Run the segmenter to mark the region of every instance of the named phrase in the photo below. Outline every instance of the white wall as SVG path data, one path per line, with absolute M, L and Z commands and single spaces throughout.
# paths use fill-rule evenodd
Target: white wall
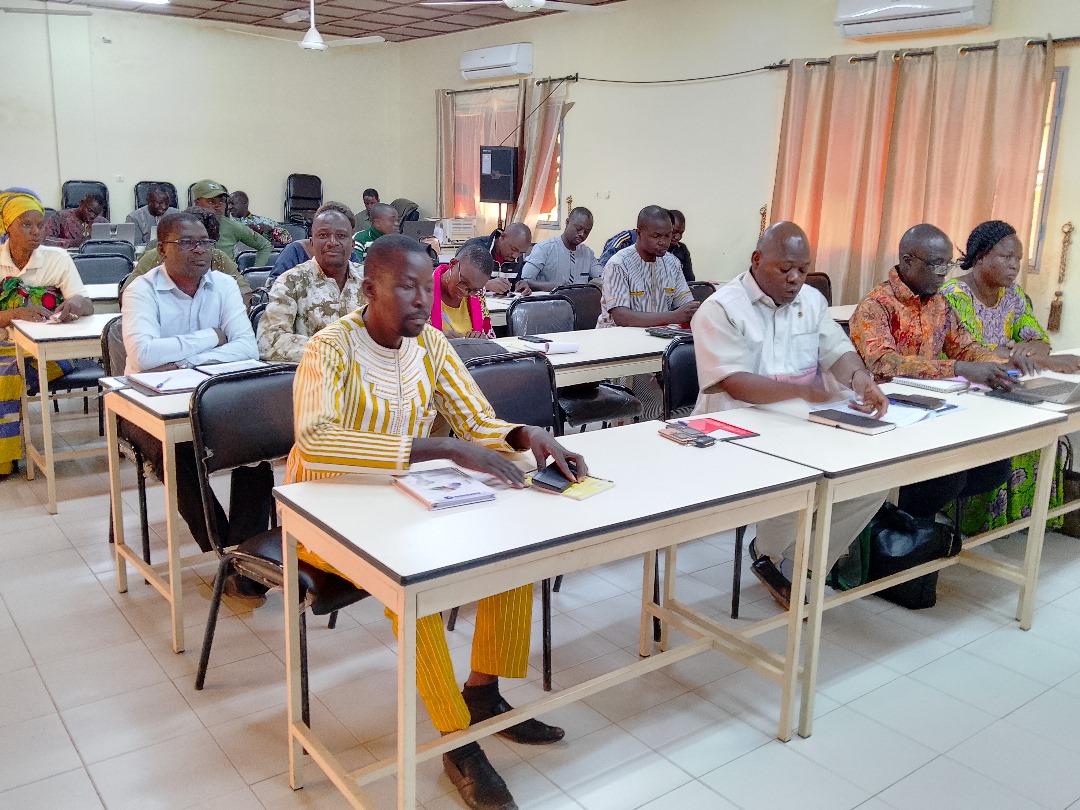
M 976 42 L 1016 36 L 1080 35 L 1080 3 L 1075 0 L 995 0 L 994 27 L 979 31 L 863 41 L 842 40 L 831 26 L 835 0 L 627 0 L 605 15 L 561 14 L 404 44 L 309 53 L 292 46 L 228 33 L 211 24 L 97 10 L 89 19 L 0 15 L 0 52 L 16 72 L 5 84 L 0 112 L 0 185 L 29 185 L 57 203 L 61 178 L 106 179 L 118 214 L 128 211 L 132 184 L 138 179 L 169 179 L 180 187 L 206 176 L 251 193 L 253 210 L 272 216 L 280 214 L 285 175 L 296 170 L 321 175 L 327 196 L 358 206 L 364 186 L 417 200 L 425 214 L 433 213 L 435 197 L 435 90 L 464 87 L 456 66 L 462 50 L 515 41 L 535 43 L 535 75 L 631 79 L 682 78 L 742 70 L 793 57 L 816 57 L 926 44 Z M 637 209 L 650 203 L 682 208 L 688 216 L 687 236 L 700 277 L 729 278 L 745 267 L 758 231 L 758 208 L 770 202 L 785 81 L 783 70 L 740 78 L 683 85 L 633 86 L 578 82 L 569 91 L 575 106 L 567 117 L 564 193 L 597 214 L 593 245 L 632 223 Z M 1055 287 L 1061 223 L 1070 219 L 1080 227 L 1080 70 L 1069 86 L 1042 273 L 1027 282 L 1043 318 Z M 1057 345 L 1080 347 L 1080 247 L 1078 243 L 1066 292 L 1065 322 Z M 1060 48 L 1057 64 L 1080 65 L 1080 48 Z

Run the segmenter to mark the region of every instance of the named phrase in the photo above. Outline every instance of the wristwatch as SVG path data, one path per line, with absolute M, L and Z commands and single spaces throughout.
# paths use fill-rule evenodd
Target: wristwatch
M 184 360 L 180 360 L 175 363 L 176 367 L 180 369 L 188 369 L 193 367 L 193 365 L 190 361 Z

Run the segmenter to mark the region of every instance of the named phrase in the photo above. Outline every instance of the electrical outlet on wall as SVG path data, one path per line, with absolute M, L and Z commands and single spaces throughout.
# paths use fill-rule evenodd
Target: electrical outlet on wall
M 120 175 L 116 175 L 116 182 L 122 183 L 123 181 L 123 177 Z

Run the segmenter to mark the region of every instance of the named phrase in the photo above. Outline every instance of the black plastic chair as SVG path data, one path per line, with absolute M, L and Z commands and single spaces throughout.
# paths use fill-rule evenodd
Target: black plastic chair
M 573 331 L 576 320 L 576 312 L 573 302 L 568 298 L 559 294 L 551 294 L 543 295 L 536 294 L 513 300 L 506 314 L 507 327 L 511 335 L 532 335 L 555 332 Z
M 253 332 L 257 334 L 259 322 L 264 314 L 267 306 L 267 303 L 261 303 L 251 308 L 249 316 Z
M 292 391 L 295 366 L 289 365 L 235 372 L 209 378 L 194 391 L 191 408 L 192 430 L 207 531 L 220 560 L 213 592 L 195 686 L 198 691 L 203 688 L 225 580 L 233 571 L 270 588 L 283 588 L 282 533 L 276 526 L 268 527 L 230 547 L 217 523 L 210 475 L 253 465 L 261 468 L 255 476 L 264 483 L 250 485 L 242 495 L 245 499 L 266 500 L 268 523 L 274 514 L 269 506 L 274 483 L 272 463 L 286 456 L 293 445 Z M 306 606 L 316 615 L 330 614 L 330 627 L 334 627 L 338 611 L 366 597 L 367 593 L 343 578 L 299 562 L 301 685 L 303 697 L 303 721 L 310 726 L 307 680 Z M 237 431 L 236 426 L 242 422 L 251 426 L 251 430 Z
M 574 306 L 576 315 L 574 329 L 579 330 L 595 329 L 601 310 L 602 290 L 594 284 L 572 284 L 559 287 L 554 290 L 554 294 L 563 296 L 571 300 Z
M 135 184 L 134 189 L 135 208 L 137 209 L 147 205 L 149 191 L 155 187 L 161 187 L 169 196 L 169 205 L 175 208 L 179 208 L 179 201 L 177 189 L 174 184 L 166 181 L 140 181 Z
M 103 217 L 110 219 L 109 193 L 106 184 L 99 181 L 77 180 L 64 181 L 62 188 L 62 196 L 61 205 L 62 209 L 70 209 L 77 208 L 84 198 L 92 194 L 100 195 L 104 201 Z
M 807 274 L 805 283 L 819 291 L 825 298 L 828 305 L 832 306 L 833 301 L 831 280 L 827 273 L 821 272 L 812 272 Z
M 321 179 L 317 176 L 305 174 L 290 174 L 287 179 L 284 206 L 284 222 L 299 224 L 309 229 L 315 213 L 322 204 L 323 200 L 323 187 Z
M 150 565 L 150 542 L 147 513 L 146 482 L 144 459 L 137 445 L 128 440 L 123 429 L 124 423 L 121 419 L 118 423 L 118 441 L 122 454 L 131 458 L 136 468 L 136 474 L 143 558 L 146 563 Z M 107 323 L 103 331 L 101 341 L 101 353 L 104 376 L 116 376 L 124 374 L 126 365 L 126 348 L 123 341 L 122 328 L 122 316 L 118 315 Z M 110 509 L 110 527 L 109 542 L 114 542 L 112 514 Z
M 111 239 L 89 239 L 79 247 L 79 255 L 120 255 L 125 256 L 134 264 L 136 257 L 135 248 L 133 244 L 125 240 Z
M 562 423 L 553 368 L 545 356 L 529 352 L 475 357 L 466 361 L 465 365 L 491 405 L 498 417 L 509 422 L 532 425 L 551 430 L 555 436 L 562 436 Z M 542 583 L 542 625 L 543 687 L 546 692 L 551 690 L 551 603 L 552 581 L 546 578 Z M 458 608 L 454 607 L 447 624 L 448 630 L 453 630 Z
M 716 291 L 716 286 L 709 282 L 702 282 L 696 281 L 688 283 L 689 288 L 695 300 L 702 303 Z
M 80 254 L 72 257 L 76 268 L 83 283 L 88 284 L 95 284 L 118 283 L 133 271 L 133 262 L 126 256 L 118 254 Z
M 254 266 L 255 260 L 257 256 L 257 252 L 253 250 L 245 250 L 235 256 L 235 261 L 237 265 L 239 272 L 244 273 L 250 268 Z
M 308 238 L 309 234 L 309 230 L 307 226 L 297 223 L 285 222 L 282 226 L 291 234 L 293 241 L 297 241 Z
M 254 266 L 243 272 L 243 275 L 253 290 L 257 290 L 264 287 L 269 274 L 272 270 L 272 265 L 268 266 Z

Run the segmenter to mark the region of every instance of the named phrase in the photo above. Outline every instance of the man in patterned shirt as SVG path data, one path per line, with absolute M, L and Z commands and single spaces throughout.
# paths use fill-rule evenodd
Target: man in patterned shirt
M 405 473 L 414 462 L 444 458 L 467 469 L 490 473 L 513 487 L 524 487 L 523 475 L 504 453 L 531 450 L 539 468 L 550 455 L 568 478 L 579 481 L 587 472 L 583 458 L 567 451 L 541 428 L 507 423 L 498 418 L 443 335 L 428 323 L 433 297 L 433 276 L 426 250 L 416 239 L 401 235 L 387 235 L 375 241 L 367 253 L 363 291 L 369 303 L 318 333 L 308 342 L 293 386 L 296 442 L 288 460 L 286 479 L 290 482 L 317 479 L 345 473 Z M 437 729 L 448 734 L 511 709 L 499 692 L 498 677 L 523 677 L 527 671 L 532 599 L 531 584 L 479 601 L 470 672 L 462 693 L 457 688 L 440 616 L 436 614 L 417 620 L 417 687 Z M 517 808 L 509 791 L 476 742 L 444 754 L 444 768 L 468 806 L 488 810 Z M 563 730 L 531 718 L 499 733 L 519 743 L 543 744 L 563 738 Z M 437 413 L 444 416 L 458 438 L 431 437 L 428 432 Z M 326 569 L 329 565 L 301 547 L 300 557 Z
M 45 245 L 67 248 L 78 248 L 90 238 L 91 225 L 101 223 L 108 223 L 109 220 L 102 216 L 105 205 L 105 199 L 99 194 L 91 194 L 83 198 L 78 207 L 58 212 L 51 217 L 46 224 Z
M 647 327 L 689 322 L 699 306 L 689 289 L 678 260 L 668 253 L 672 232 L 672 220 L 667 210 L 657 206 L 648 206 L 639 212 L 636 227 L 637 240 L 634 244 L 615 253 L 605 267 L 603 274 L 603 295 L 597 328 L 616 326 Z
M 363 278 L 360 265 L 350 261 L 353 245 L 352 228 L 346 216 L 337 210 L 327 210 L 316 216 L 312 224 L 311 239 L 315 257 L 292 268 L 281 275 L 270 289 L 268 306 L 259 322 L 257 335 L 260 357 L 267 361 L 300 362 L 310 336 L 361 306 L 365 301 L 361 287 Z

